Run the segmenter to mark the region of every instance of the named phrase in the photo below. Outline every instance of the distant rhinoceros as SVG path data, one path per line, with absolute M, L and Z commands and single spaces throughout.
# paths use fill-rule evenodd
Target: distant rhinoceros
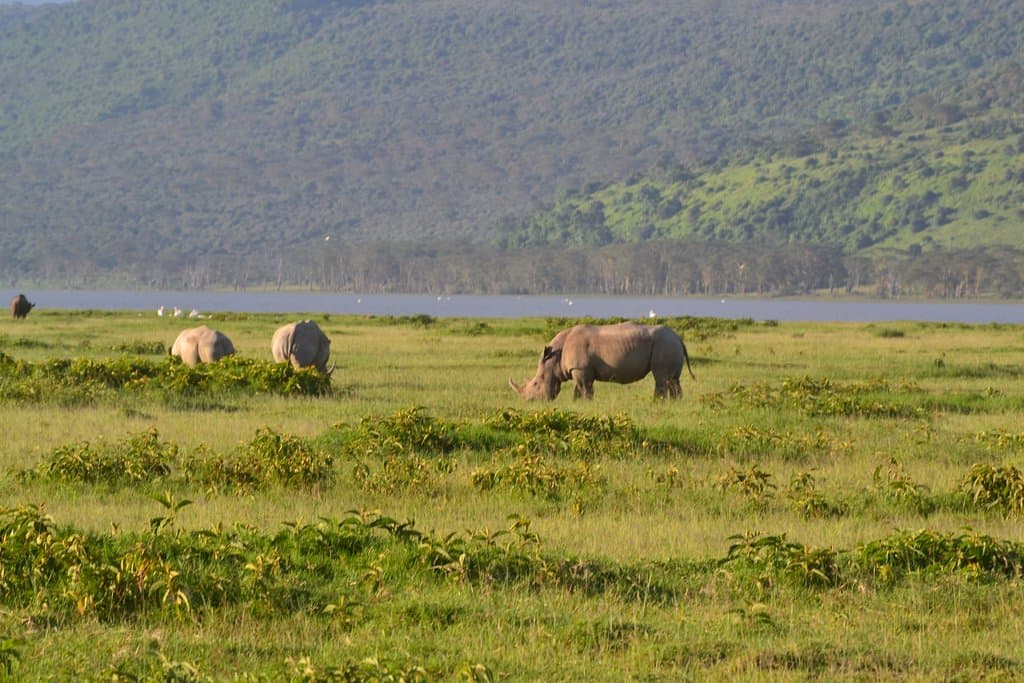
M 625 384 L 638 381 L 651 372 L 655 380 L 655 397 L 681 397 L 680 375 L 684 364 L 693 378 L 688 353 L 682 340 L 671 328 L 661 325 L 639 325 L 632 322 L 612 325 L 578 325 L 558 333 L 545 348 L 539 361 L 535 376 L 520 387 L 509 378 L 509 383 L 519 395 L 528 400 L 546 399 L 551 401 L 559 394 L 562 382 L 574 380 L 574 397 L 593 398 L 593 381 L 605 381 Z
M 275 362 L 290 362 L 295 369 L 313 366 L 323 374 L 330 375 L 335 367 L 328 369 L 327 364 L 330 354 L 330 340 L 315 322 L 306 320 L 281 326 L 273 335 L 271 349 Z
M 179 334 L 170 350 L 170 355 L 180 357 L 184 364 L 193 367 L 199 363 L 211 363 L 236 352 L 229 338 L 219 331 L 213 330 L 204 325 L 194 328 L 185 329 Z
M 31 309 L 36 305 L 28 301 L 24 294 L 19 294 L 12 298 L 10 306 L 13 319 L 22 319 L 26 318 Z

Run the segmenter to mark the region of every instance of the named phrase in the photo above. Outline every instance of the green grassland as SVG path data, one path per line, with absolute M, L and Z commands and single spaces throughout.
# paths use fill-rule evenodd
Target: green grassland
M 531 375 L 543 344 L 569 320 L 217 314 L 208 323 L 233 339 L 239 358 L 191 372 L 167 358 L 166 350 L 185 323 L 145 312 L 45 311 L 0 324 L 0 675 L 17 679 L 224 680 L 1009 680 L 1023 677 L 1024 585 L 1024 328 L 1015 325 L 786 323 L 683 318 L 667 320 L 687 341 L 697 380 L 684 376 L 682 401 L 655 401 L 651 379 L 625 386 L 597 384 L 593 402 L 573 401 L 569 390 L 551 404 L 523 404 L 506 383 Z M 336 368 L 328 392 L 306 375 L 270 365 L 269 341 L 277 325 L 302 317 L 314 318 L 330 336 Z

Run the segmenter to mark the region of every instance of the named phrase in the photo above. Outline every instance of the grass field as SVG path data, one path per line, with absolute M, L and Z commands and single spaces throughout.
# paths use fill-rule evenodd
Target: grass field
M 39 311 L 23 321 L 0 321 L 0 597 L 0 674 L 16 679 L 261 680 L 1013 680 L 1024 678 L 1024 530 L 1024 327 L 925 323 L 811 324 L 695 319 L 666 320 L 686 339 L 697 380 L 684 376 L 682 401 L 654 401 L 651 378 L 628 386 L 597 384 L 592 402 L 574 402 L 568 387 L 553 404 L 523 404 L 506 383 L 531 376 L 544 343 L 569 321 L 221 314 L 206 322 L 231 337 L 241 360 L 193 375 L 168 360 L 165 351 L 185 322 L 131 312 Z M 269 339 L 278 324 L 310 316 L 328 333 L 337 365 L 329 394 L 295 390 L 304 379 L 270 367 Z

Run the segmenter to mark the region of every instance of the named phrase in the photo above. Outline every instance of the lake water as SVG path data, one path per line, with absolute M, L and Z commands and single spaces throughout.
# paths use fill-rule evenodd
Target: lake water
M 201 313 L 233 311 L 243 312 L 315 313 L 393 315 L 429 315 L 437 317 L 613 317 L 646 318 L 653 312 L 655 316 L 705 316 L 787 321 L 922 321 L 978 323 L 1024 323 L 1024 304 L 956 303 L 843 302 L 822 300 L 665 298 L 656 297 L 538 296 L 491 296 L 371 295 L 322 293 L 203 291 L 159 291 L 27 290 L 25 295 L 41 309 L 62 309 L 137 310 L 154 314 L 161 305 L 169 311 L 179 306 L 187 314 L 194 309 Z

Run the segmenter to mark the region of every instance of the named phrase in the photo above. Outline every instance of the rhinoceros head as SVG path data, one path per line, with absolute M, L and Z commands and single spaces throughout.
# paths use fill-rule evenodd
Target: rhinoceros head
M 554 400 L 559 394 L 561 387 L 561 381 L 558 375 L 558 368 L 562 350 L 553 350 L 550 346 L 545 348 L 537 367 L 537 371 L 534 377 L 525 381 L 523 385 L 519 386 L 509 379 L 510 386 L 522 397 L 526 400 Z

